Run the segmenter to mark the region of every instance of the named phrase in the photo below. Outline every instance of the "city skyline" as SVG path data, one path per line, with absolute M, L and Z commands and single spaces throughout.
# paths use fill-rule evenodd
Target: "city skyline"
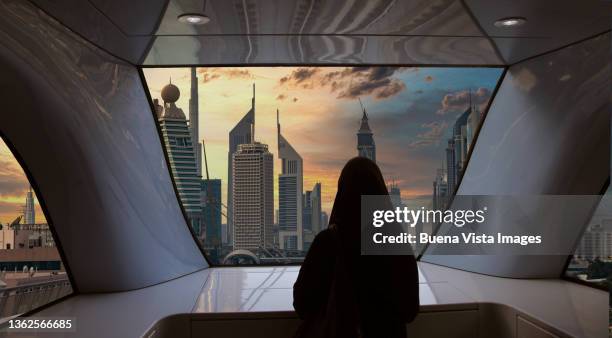
M 199 131 L 206 143 L 210 177 L 222 179 L 223 202 L 227 203 L 227 174 L 229 170 L 226 159 L 228 155 L 227 133 L 241 120 L 253 103 L 256 110 L 255 140 L 270 145 L 277 144 L 276 111 L 280 110 L 284 133 L 303 158 L 304 168 L 303 187 L 310 187 L 318 182 L 322 183 L 322 209 L 329 214 L 334 199 L 338 176 L 342 167 L 347 160 L 357 155 L 356 134 L 360 127 L 363 111 L 358 99 L 363 101 L 376 142 L 378 162 L 388 183 L 394 182 L 400 188 L 403 198 L 420 206 L 431 202 L 431 186 L 436 170 L 444 160 L 446 146 L 445 142 L 456 119 L 468 106 L 468 92 L 472 91 L 474 104 L 483 110 L 502 71 L 495 68 L 410 68 L 388 67 L 255 67 L 251 68 L 198 68 L 200 112 Z M 159 97 L 161 88 L 168 83 L 168 78 L 184 93 L 190 93 L 191 76 L 189 68 L 145 69 L 145 76 L 153 98 Z M 275 160 L 275 173 L 281 173 L 279 154 L 271 147 Z M 189 104 L 189 95 L 182 95 L 176 105 L 182 107 Z M 257 86 L 256 100 L 252 101 L 252 86 L 255 82 Z M 278 187 L 274 186 L 275 201 L 278 201 Z

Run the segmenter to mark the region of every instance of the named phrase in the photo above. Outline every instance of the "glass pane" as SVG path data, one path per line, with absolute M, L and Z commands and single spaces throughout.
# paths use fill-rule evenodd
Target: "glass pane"
M 145 68 L 144 73 L 151 94 L 181 201 L 194 231 L 213 264 L 281 264 L 300 263 L 317 233 L 327 227 L 336 191 L 337 180 L 344 164 L 353 156 L 369 157 L 380 166 L 395 205 L 413 208 L 444 208 L 457 185 L 493 90 L 502 72 L 500 68 L 322 67 L 217 67 L 213 68 Z M 430 232 L 433 224 L 426 225 L 424 230 Z
M 7 317 L 22 314 L 67 295 L 72 292 L 69 280 L 54 240 L 37 198 L 30 185 L 24 172 L 4 142 L 0 138 L 0 321 Z

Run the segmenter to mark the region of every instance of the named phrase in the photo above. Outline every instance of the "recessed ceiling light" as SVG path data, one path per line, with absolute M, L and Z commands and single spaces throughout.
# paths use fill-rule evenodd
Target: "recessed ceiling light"
M 507 18 L 502 18 L 496 21 L 495 21 L 494 25 L 497 27 L 501 28 L 505 28 L 521 26 L 527 22 L 526 18 L 522 17 L 505 17 Z
M 194 25 L 202 25 L 207 23 L 210 22 L 210 18 L 204 14 L 200 13 L 184 13 L 186 14 L 179 15 L 177 19 L 178 19 L 179 22 Z

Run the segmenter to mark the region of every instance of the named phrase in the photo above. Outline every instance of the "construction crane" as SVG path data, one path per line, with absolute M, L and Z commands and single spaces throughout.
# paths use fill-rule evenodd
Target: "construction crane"
M 23 217 L 22 215 L 21 215 L 17 217 L 14 221 L 9 224 L 9 227 L 15 227 L 19 225 Z
M 364 105 L 363 105 L 361 100 L 359 96 L 358 99 L 358 100 L 362 109 L 362 111 L 365 111 L 365 109 Z

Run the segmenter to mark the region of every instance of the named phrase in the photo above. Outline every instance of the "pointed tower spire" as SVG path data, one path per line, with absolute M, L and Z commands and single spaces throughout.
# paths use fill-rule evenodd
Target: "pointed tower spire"
M 358 99 L 362 109 L 362 116 L 361 123 L 359 131 L 361 133 L 371 133 L 370 126 L 369 128 L 368 118 L 366 110 L 361 101 L 360 98 Z
M 251 143 L 254 143 L 255 141 L 255 83 L 253 83 L 253 89 L 252 104 L 253 120 L 251 126 Z
M 376 152 L 375 143 L 373 138 L 373 134 L 369 126 L 367 112 L 360 99 L 359 98 L 359 102 L 361 106 L 363 115 L 361 121 L 360 128 L 357 133 L 357 144 L 358 156 L 368 158 L 375 162 L 376 162 Z
M 252 108 L 254 111 L 255 105 L 255 83 L 253 83 L 253 89 L 252 104 Z
M 199 107 L 198 84 L 197 72 L 196 67 L 191 67 L 191 83 L 189 105 L 189 128 L 195 155 L 197 167 L 197 176 L 202 177 L 202 166 L 201 161 L 202 153 L 202 149 L 199 142 Z

